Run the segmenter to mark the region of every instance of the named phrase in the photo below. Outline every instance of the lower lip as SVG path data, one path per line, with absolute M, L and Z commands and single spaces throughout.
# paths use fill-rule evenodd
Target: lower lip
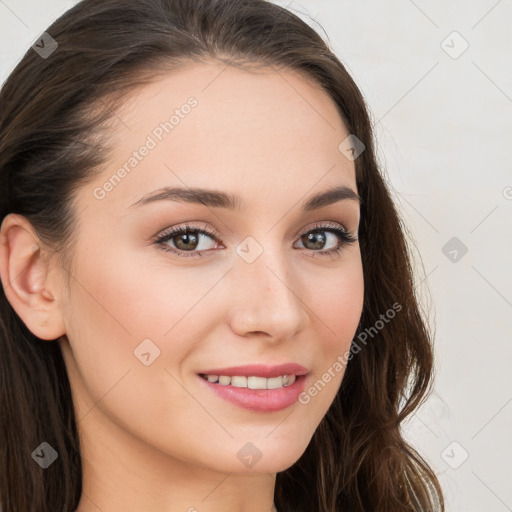
M 258 412 L 273 412 L 283 410 L 297 402 L 299 395 L 303 392 L 306 375 L 296 376 L 295 382 L 289 386 L 276 389 L 266 390 L 256 390 L 248 388 L 241 388 L 230 385 L 222 385 L 212 383 L 200 376 L 197 377 L 210 389 L 222 398 L 242 408 Z

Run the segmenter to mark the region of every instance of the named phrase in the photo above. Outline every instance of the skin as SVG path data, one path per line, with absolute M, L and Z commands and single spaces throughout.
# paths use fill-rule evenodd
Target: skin
M 254 73 L 212 62 L 190 65 L 136 90 L 124 104 L 111 128 L 115 151 L 97 179 L 79 190 L 75 206 L 78 212 L 77 248 L 72 265 L 69 291 L 65 285 L 65 272 L 46 251 L 27 219 L 13 213 L 3 220 L 0 235 L 0 272 L 9 301 L 29 329 L 44 342 L 60 343 L 71 383 L 80 436 L 84 479 L 78 512 L 116 511 L 203 512 L 272 510 L 276 473 L 285 470 L 300 458 L 338 391 L 344 371 L 338 372 L 308 404 L 297 403 L 281 411 L 263 413 L 242 409 L 218 397 L 203 385 L 196 373 L 205 369 L 255 363 L 271 365 L 294 361 L 309 368 L 306 390 L 351 347 L 363 306 L 363 270 L 358 242 L 345 246 L 340 254 L 320 257 L 315 251 L 336 247 L 339 237 L 324 231 L 326 242 L 318 249 L 300 240 L 317 223 L 333 222 L 356 236 L 359 223 L 359 202 L 347 199 L 311 212 L 301 212 L 301 203 L 315 193 L 344 184 L 357 192 L 354 164 L 337 147 L 349 134 L 328 94 L 296 72 L 264 68 Z M 173 201 L 160 201 L 135 209 L 129 205 L 164 186 L 205 187 L 240 195 L 245 206 L 241 212 Z M 143 144 L 149 133 L 192 95 L 199 103 L 141 162 L 100 201 L 92 194 Z M 216 229 L 220 241 L 202 237 L 202 258 L 186 258 L 163 251 L 151 241 L 168 228 L 188 224 Z M 264 251 L 249 265 L 235 249 L 249 235 L 260 244 Z M 147 337 L 160 349 L 160 355 L 146 367 L 133 352 Z M 236 455 L 250 441 L 263 456 L 249 468 Z M 176 248 L 177 236 L 165 245 Z

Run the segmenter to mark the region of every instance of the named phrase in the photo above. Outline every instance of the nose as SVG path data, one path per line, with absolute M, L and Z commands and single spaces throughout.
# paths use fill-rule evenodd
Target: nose
M 279 251 L 272 251 L 265 250 L 253 263 L 248 263 L 242 260 L 236 262 L 235 267 L 229 274 L 231 294 L 230 309 L 228 313 L 232 330 L 238 335 L 246 337 L 256 335 L 260 336 L 265 335 L 269 338 L 276 341 L 290 339 L 306 327 L 310 320 L 307 305 L 300 295 L 300 289 L 303 288 L 301 280 L 307 277 L 297 275 L 292 266 Z

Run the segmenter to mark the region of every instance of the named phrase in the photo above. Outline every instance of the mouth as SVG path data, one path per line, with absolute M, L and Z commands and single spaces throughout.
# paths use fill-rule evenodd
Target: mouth
M 198 378 L 199 382 L 216 395 L 226 401 L 238 407 L 258 413 L 268 413 L 280 411 L 294 405 L 298 401 L 300 394 L 304 391 L 307 375 L 286 374 L 268 378 L 257 375 L 222 375 L 206 373 L 199 373 Z

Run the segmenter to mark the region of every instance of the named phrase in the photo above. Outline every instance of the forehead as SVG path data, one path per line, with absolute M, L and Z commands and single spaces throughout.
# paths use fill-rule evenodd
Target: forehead
M 349 135 L 330 96 L 311 80 L 294 71 L 270 68 L 259 68 L 248 71 L 217 62 L 188 65 L 133 91 L 116 113 L 112 130 L 112 155 L 104 171 L 92 186 L 109 189 L 106 197 L 111 207 L 124 211 L 146 193 L 164 186 L 198 187 L 224 189 L 243 197 L 250 191 L 254 194 L 302 197 L 315 186 L 352 185 L 355 191 L 355 165 L 340 153 L 337 146 Z

